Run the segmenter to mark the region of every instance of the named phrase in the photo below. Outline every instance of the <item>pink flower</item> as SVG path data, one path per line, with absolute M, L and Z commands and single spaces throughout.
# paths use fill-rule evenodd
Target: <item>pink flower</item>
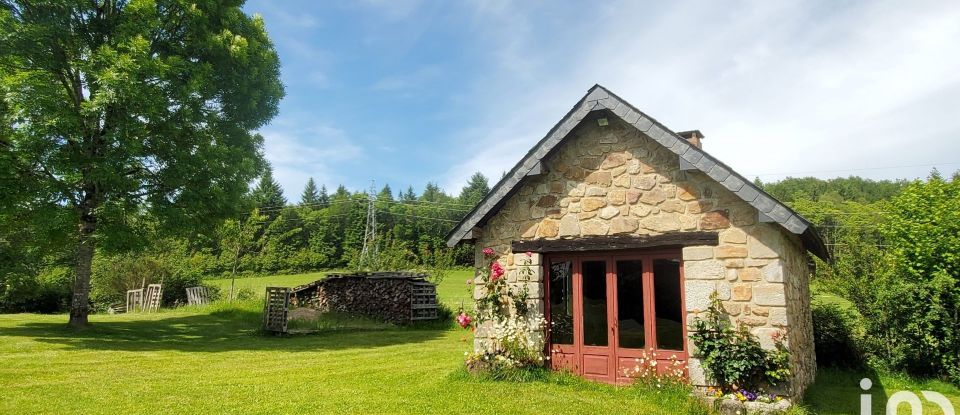
M 457 317 L 456 319 L 458 324 L 459 325 L 463 328 L 467 328 L 471 325 L 472 321 L 471 317 L 467 314 L 463 312 L 461 312 Z
M 525 255 L 528 257 L 532 257 L 532 252 L 528 251 L 524 253 L 526 254 Z
M 483 249 L 483 254 L 488 257 L 493 256 L 495 252 L 493 252 L 495 251 L 491 248 L 488 247 Z
M 495 281 L 499 279 L 503 276 L 504 272 L 504 271 L 503 267 L 498 263 L 500 262 L 493 262 L 491 265 L 491 281 Z

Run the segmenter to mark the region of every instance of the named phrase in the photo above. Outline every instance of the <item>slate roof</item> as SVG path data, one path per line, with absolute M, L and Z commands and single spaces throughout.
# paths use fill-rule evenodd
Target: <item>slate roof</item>
M 526 176 L 540 174 L 542 169 L 541 162 L 552 150 L 558 147 L 568 134 L 592 111 L 607 110 L 676 154 L 682 170 L 699 170 L 716 181 L 758 210 L 760 222 L 775 222 L 787 231 L 800 236 L 806 249 L 824 260 L 829 260 L 829 255 L 821 238 L 812 224 L 794 211 L 765 192 L 748 180 L 703 150 L 692 145 L 685 139 L 600 85 L 594 85 L 588 92 L 493 188 L 456 226 L 447 236 L 447 244 L 452 247 L 464 239 L 470 239 L 473 229 L 484 224 L 520 186 Z

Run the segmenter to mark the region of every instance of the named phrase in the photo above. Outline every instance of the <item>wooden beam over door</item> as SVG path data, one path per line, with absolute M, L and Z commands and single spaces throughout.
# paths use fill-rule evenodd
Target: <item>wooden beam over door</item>
M 575 252 L 625 250 L 673 246 L 698 246 L 703 245 L 714 246 L 718 245 L 718 234 L 714 232 L 672 232 L 659 235 L 628 235 L 584 237 L 567 239 L 513 241 L 512 246 L 512 252 L 536 252 L 540 253 L 557 252 Z

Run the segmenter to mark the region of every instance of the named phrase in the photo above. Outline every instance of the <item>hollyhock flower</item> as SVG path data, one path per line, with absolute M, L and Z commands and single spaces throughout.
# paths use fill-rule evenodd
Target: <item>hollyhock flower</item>
M 493 262 L 491 265 L 491 281 L 496 281 L 502 277 L 504 273 L 503 267 L 497 262 Z
M 458 324 L 459 325 L 463 328 L 467 328 L 472 322 L 472 318 L 467 314 L 463 312 L 461 312 L 457 317 L 456 319 Z
M 489 248 L 484 248 L 483 251 L 482 251 L 485 256 L 489 257 L 494 255 L 494 251 L 493 249 L 488 247 Z

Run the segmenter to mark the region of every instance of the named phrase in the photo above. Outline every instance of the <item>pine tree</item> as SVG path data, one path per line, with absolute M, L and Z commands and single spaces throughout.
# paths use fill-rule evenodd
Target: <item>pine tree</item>
M 324 208 L 328 207 L 330 203 L 330 197 L 328 194 L 327 188 L 323 184 L 320 189 L 319 193 L 317 197 L 318 207 Z
M 303 192 L 301 196 L 301 200 L 300 205 L 312 208 L 317 208 L 320 200 L 320 196 L 314 180 L 311 176 L 306 184 Z
M 283 194 L 283 189 L 275 180 L 273 176 L 271 167 L 268 164 L 256 187 L 252 192 L 252 196 L 259 209 L 269 208 L 275 208 L 285 206 L 287 202 Z
M 479 203 L 486 195 L 490 190 L 487 178 L 480 172 L 477 172 L 472 175 L 466 186 L 462 190 L 458 198 L 461 203 L 472 205 Z
M 431 202 L 436 202 L 440 201 L 445 196 L 442 191 L 436 183 L 428 182 L 423 193 L 420 197 L 420 200 Z
M 377 196 L 378 200 L 386 200 L 390 201 L 394 200 L 393 197 L 392 190 L 389 185 L 390 184 L 386 184 L 382 189 Z
M 417 197 L 412 186 L 408 186 L 407 192 L 403 192 L 400 198 L 404 201 L 413 201 L 417 199 Z

